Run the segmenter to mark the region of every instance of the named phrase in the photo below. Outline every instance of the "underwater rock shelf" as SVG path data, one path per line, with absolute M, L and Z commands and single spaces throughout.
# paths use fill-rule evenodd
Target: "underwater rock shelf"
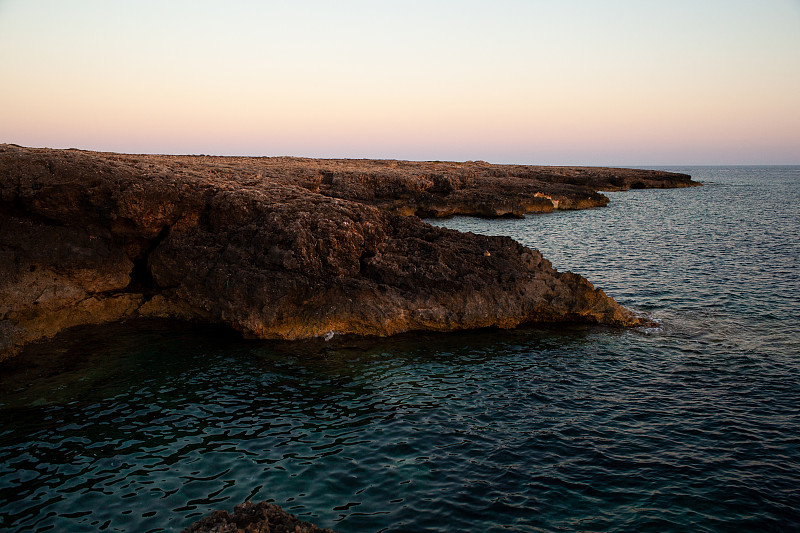
M 530 322 L 580 322 L 632 327 L 643 322 L 577 274 L 557 272 L 541 254 L 508 238 L 465 234 L 428 225 L 415 216 L 522 216 L 526 213 L 603 206 L 609 201 L 598 190 L 696 185 L 687 175 L 655 171 L 583 167 L 546 167 L 492 164 L 418 161 L 140 155 L 0 146 L 0 360 L 14 354 L 20 346 L 77 325 L 103 323 L 134 317 L 168 317 L 227 325 L 249 337 L 295 339 L 336 334 L 387 335 L 414 330 L 446 331 L 493 326 L 507 328 Z

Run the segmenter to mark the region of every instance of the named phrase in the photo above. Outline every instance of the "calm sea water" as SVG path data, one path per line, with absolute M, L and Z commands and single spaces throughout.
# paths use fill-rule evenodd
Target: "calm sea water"
M 658 319 L 658 329 L 619 331 L 591 327 L 410 335 L 384 340 L 341 340 L 286 344 L 245 341 L 215 329 L 144 323 L 80 329 L 39 348 L 0 376 L 0 531 L 177 531 L 214 509 L 228 509 L 245 500 L 270 500 L 305 519 L 343 531 L 789 531 L 800 529 L 800 167 L 679 168 L 705 184 L 701 188 L 612 193 L 608 208 L 495 221 L 452 218 L 440 224 L 467 231 L 509 235 L 543 252 L 558 269 L 579 272 L 624 304 Z M 46 361 L 59 372 L 38 375 Z

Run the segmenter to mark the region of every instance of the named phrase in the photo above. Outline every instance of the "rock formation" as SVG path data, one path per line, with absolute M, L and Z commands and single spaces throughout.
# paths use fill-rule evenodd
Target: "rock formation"
M 235 507 L 233 515 L 225 511 L 215 511 L 210 515 L 196 522 L 182 532 L 185 533 L 335 533 L 330 529 L 324 529 L 308 522 L 302 521 L 294 515 L 288 513 L 279 507 L 265 502 L 254 504 L 249 501 Z
M 606 205 L 598 189 L 695 185 L 687 175 L 623 169 L 539 167 L 460 163 L 183 156 L 127 155 L 0 145 L 0 359 L 12 354 L 18 346 L 76 325 L 108 322 L 135 316 L 179 318 L 226 324 L 250 337 L 296 339 L 333 333 L 384 335 L 419 329 L 443 331 L 494 326 L 509 328 L 522 323 L 570 321 L 628 326 L 642 321 L 576 274 L 556 272 L 542 255 L 507 238 L 479 236 L 433 227 L 408 214 L 443 216 L 456 213 L 485 216 L 521 216 L 525 213 Z

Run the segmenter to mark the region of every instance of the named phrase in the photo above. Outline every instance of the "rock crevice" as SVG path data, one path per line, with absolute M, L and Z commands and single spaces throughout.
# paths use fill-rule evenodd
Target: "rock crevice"
M 120 292 L 131 293 L 141 293 L 146 301 L 149 301 L 152 297 L 161 292 L 164 288 L 157 283 L 152 274 L 150 264 L 150 257 L 160 244 L 167 239 L 171 227 L 165 226 L 156 237 L 150 240 L 145 240 L 141 247 L 139 254 L 131 258 L 132 264 L 132 268 L 129 275 L 130 279 L 129 284 Z

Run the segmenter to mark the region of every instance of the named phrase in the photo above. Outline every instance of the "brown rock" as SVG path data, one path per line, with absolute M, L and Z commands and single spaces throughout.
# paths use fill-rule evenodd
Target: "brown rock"
M 108 322 L 132 316 L 172 317 L 226 324 L 251 337 L 293 339 L 337 333 L 384 335 L 419 329 L 443 331 L 490 326 L 513 327 L 521 323 L 571 321 L 628 326 L 642 321 L 575 274 L 556 272 L 540 254 L 507 238 L 480 236 L 436 228 L 403 213 L 442 215 L 460 213 L 482 216 L 521 216 L 524 212 L 603 205 L 607 199 L 579 181 L 601 187 L 611 183 L 654 186 L 692 185 L 689 176 L 618 169 L 577 169 L 488 165 L 484 163 L 429 163 L 271 158 L 127 155 L 0 146 L 0 360 L 18 346 L 74 325 Z
M 215 511 L 182 531 L 185 533 L 333 533 L 333 529 L 321 528 L 308 522 L 302 521 L 297 517 L 288 513 L 279 507 L 265 502 L 254 504 L 249 501 L 235 507 L 233 515 L 225 511 Z

